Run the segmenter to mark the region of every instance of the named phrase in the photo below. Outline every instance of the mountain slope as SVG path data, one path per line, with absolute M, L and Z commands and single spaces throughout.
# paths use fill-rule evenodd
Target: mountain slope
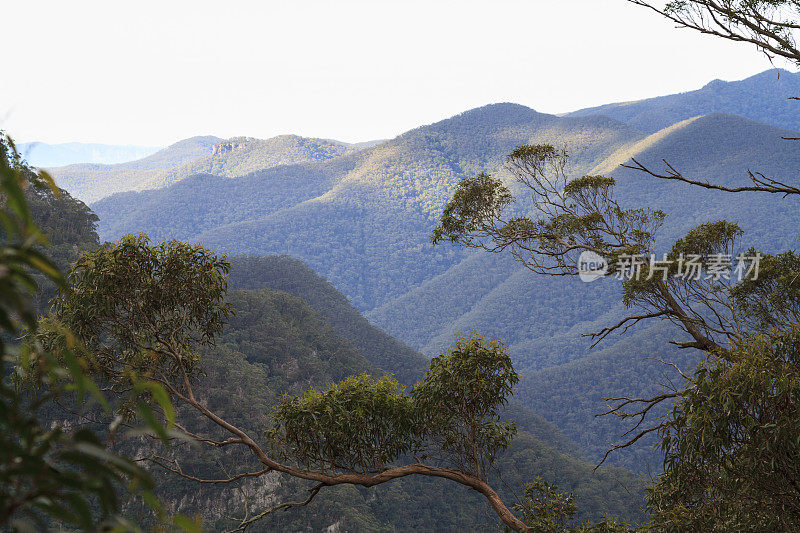
M 730 115 L 714 114 L 685 121 L 649 136 L 605 117 L 554 117 L 519 106 L 504 104 L 481 108 L 410 132 L 378 146 L 325 161 L 278 167 L 235 179 L 204 176 L 186 179 L 166 189 L 113 196 L 93 205 L 101 219 L 101 237 L 113 239 L 128 231 L 145 231 L 158 238 L 173 237 L 194 240 L 221 251 L 256 254 L 288 254 L 299 258 L 341 290 L 357 309 L 366 312 L 373 323 L 413 348 L 432 356 L 448 345 L 454 332 L 480 331 L 509 343 L 517 367 L 530 374 L 583 359 L 601 350 L 614 348 L 619 339 L 610 339 L 593 351 L 584 335 L 608 325 L 623 316 L 618 287 L 611 283 L 582 284 L 576 280 L 536 277 L 506 258 L 482 255 L 449 246 L 431 247 L 428 237 L 459 179 L 481 171 L 496 172 L 511 149 L 522 143 L 549 142 L 571 148 L 570 175 L 607 172 L 617 178 L 617 197 L 625 207 L 652 207 L 670 213 L 658 244 L 664 249 L 696 224 L 724 217 L 740 223 L 747 233 L 742 243 L 770 251 L 795 246 L 800 219 L 799 201 L 763 195 L 727 195 L 652 178 L 617 166 L 632 157 L 658 167 L 662 157 L 692 177 L 729 183 L 746 183 L 748 168 L 789 180 L 800 166 L 796 145 L 780 138 L 798 134 Z M 562 410 L 555 408 L 538 412 L 575 439 L 604 439 L 609 435 L 575 433 L 592 426 L 588 409 L 567 426 Z M 638 380 L 631 374 L 627 382 L 633 392 L 650 390 L 652 374 L 646 373 Z M 633 359 L 641 356 L 620 345 L 617 359 L 634 369 Z M 608 374 L 584 384 L 587 391 L 598 383 L 615 384 Z M 610 442 L 595 440 L 598 448 Z
M 168 170 L 142 184 L 141 189 L 156 189 L 176 182 L 186 177 L 197 174 L 209 174 L 226 177 L 242 176 L 252 172 L 278 166 L 304 162 L 321 161 L 342 155 L 357 150 L 353 145 L 330 140 L 306 138 L 294 135 L 284 135 L 264 140 L 242 137 L 236 137 L 214 144 L 211 153 L 180 166 Z
M 716 113 L 736 114 L 749 119 L 779 127 L 800 131 L 800 104 L 789 97 L 800 96 L 800 74 L 780 69 L 772 69 L 743 80 L 727 82 L 717 79 L 698 90 L 677 94 L 646 99 L 632 102 L 614 103 L 572 112 L 566 116 L 604 115 L 629 124 L 647 133 L 653 133 L 675 123 L 695 116 Z
M 623 315 L 619 285 L 609 279 L 585 285 L 576 279 L 535 276 L 507 257 L 483 254 L 469 259 L 407 293 L 367 313 L 371 321 L 425 354 L 434 353 L 458 331 L 476 330 L 505 340 L 511 347 L 517 367 L 524 371 L 520 402 L 544 416 L 582 446 L 597 460 L 621 432 L 621 425 L 606 419 L 597 420 L 594 415 L 603 410 L 602 394 L 627 393 L 638 396 L 651 392 L 653 379 L 667 371 L 644 356 L 662 357 L 666 360 L 685 361 L 691 354 L 673 352 L 665 343 L 677 337 L 673 330 L 652 329 L 632 337 L 610 337 L 593 350 L 584 335 L 617 322 Z M 764 194 L 729 195 L 673 182 L 660 181 L 618 166 L 631 157 L 658 168 L 663 157 L 687 175 L 731 185 L 747 183 L 747 169 L 762 170 L 768 175 L 791 181 L 800 165 L 800 157 L 793 143 L 780 138 L 798 134 L 728 115 L 715 114 L 687 121 L 624 147 L 589 172 L 609 172 L 618 180 L 615 195 L 626 207 L 646 206 L 669 214 L 658 243 L 663 250 L 697 224 L 723 218 L 739 223 L 746 232 L 739 245 L 774 251 L 796 247 L 800 216 L 800 200 Z M 644 459 L 657 468 L 647 442 L 637 449 L 616 455 L 611 460 L 634 467 L 644 467 Z
M 300 261 L 287 256 L 270 256 L 266 257 L 231 257 L 232 266 L 229 276 L 229 288 L 234 289 L 267 289 L 283 291 L 305 301 L 325 318 L 337 335 L 347 340 L 372 363 L 392 374 L 403 384 L 411 386 L 421 378 L 428 363 L 428 359 L 368 322 L 331 283 L 322 278 Z
M 394 375 L 402 385 L 411 387 L 421 378 L 430 360 L 367 321 L 331 283 L 318 275 L 301 261 L 287 256 L 235 256 L 230 259 L 229 288 L 233 290 L 259 290 L 266 289 L 287 293 L 308 303 L 332 328 L 336 335 L 347 341 L 374 366 Z M 514 420 L 517 427 L 564 453 L 581 456 L 583 452 L 541 416 L 523 408 L 513 400 L 506 407 L 504 416 Z M 453 340 L 448 338 L 448 347 Z
M 356 146 L 329 140 L 305 138 L 293 135 L 284 135 L 265 140 L 241 137 L 225 140 L 214 137 L 195 137 L 178 142 L 146 158 L 115 165 L 74 165 L 50 170 L 60 186 L 89 203 L 119 192 L 154 189 L 178 182 L 187 177 L 198 174 L 211 174 L 227 177 L 241 176 L 252 172 L 282 165 L 329 159 L 361 149 Z
M 750 185 L 748 171 L 758 172 L 791 183 L 797 183 L 800 155 L 796 142 L 784 140 L 785 137 L 798 137 L 798 132 L 772 127 L 735 116 L 723 114 L 712 114 L 686 122 L 668 136 L 653 143 L 642 142 L 638 151 L 629 155 L 651 168 L 663 171 L 665 160 L 687 176 L 703 181 L 710 181 L 730 186 Z M 666 246 L 700 223 L 722 218 L 739 223 L 745 233 L 741 244 L 751 244 L 771 253 L 793 247 L 797 244 L 797 230 L 800 226 L 800 199 L 763 193 L 755 194 L 725 194 L 677 182 L 657 180 L 631 169 L 618 167 L 609 174 L 617 180 L 616 195 L 627 206 L 643 206 L 664 210 L 669 216 L 660 234 L 662 246 Z
M 727 195 L 672 182 L 661 181 L 618 166 L 632 157 L 658 168 L 663 158 L 692 177 L 736 185 L 747 182 L 747 169 L 759 170 L 782 179 L 793 174 L 800 165 L 800 156 L 793 143 L 781 139 L 796 133 L 756 123 L 734 116 L 717 114 L 699 118 L 624 146 L 587 173 L 610 172 L 618 181 L 615 194 L 624 206 L 662 209 L 669 215 L 660 235 L 660 245 L 665 247 L 700 223 L 723 218 L 738 222 L 746 232 L 743 243 L 755 245 L 768 252 L 795 246 L 800 224 L 800 210 L 796 199 L 781 199 L 768 195 Z M 510 259 L 481 254 L 427 280 L 402 295 L 367 312 L 371 320 L 410 345 L 429 354 L 434 353 L 454 332 L 475 329 L 502 338 L 516 348 L 517 361 L 524 366 L 551 364 L 559 361 L 540 350 L 532 351 L 531 339 L 556 335 L 601 312 L 596 302 L 619 302 L 618 290 L 600 283 L 586 285 L 574 280 L 543 278 L 526 271 Z M 586 332 L 575 330 L 574 337 Z M 606 312 L 615 313 L 612 306 Z
M 191 176 L 163 189 L 148 191 L 119 193 L 92 204 L 93 211 L 104 215 L 102 225 L 103 239 L 113 239 L 132 231 L 143 231 L 155 238 L 170 238 L 189 239 L 207 230 L 249 219 L 257 219 L 324 194 L 343 176 L 357 166 L 364 156 L 360 153 L 350 155 L 318 163 L 306 163 L 267 169 L 234 179 L 208 175 Z

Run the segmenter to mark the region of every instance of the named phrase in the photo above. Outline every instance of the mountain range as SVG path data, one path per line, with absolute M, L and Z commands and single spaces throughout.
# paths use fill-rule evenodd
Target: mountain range
M 118 192 L 161 188 L 197 174 L 209 174 L 224 177 L 238 177 L 254 171 L 285 165 L 307 162 L 322 161 L 354 152 L 373 143 L 350 144 L 331 140 L 306 138 L 293 135 L 282 135 L 266 140 L 244 137 L 225 139 L 209 136 L 186 139 L 161 150 L 143 159 L 110 165 L 88 164 L 77 164 L 49 170 L 61 185 L 89 203 Z
M 145 232 L 155 239 L 176 238 L 199 242 L 218 251 L 258 256 L 281 254 L 298 258 L 342 292 L 374 325 L 430 358 L 451 343 L 454 333 L 476 330 L 506 342 L 523 377 L 514 399 L 555 425 L 596 460 L 622 430 L 620 424 L 593 416 L 603 409 L 602 395 L 648 393 L 669 369 L 646 356 L 657 356 L 690 366 L 693 356 L 669 349 L 666 341 L 680 334 L 664 324 L 645 324 L 621 338 L 611 337 L 593 350 L 584 335 L 616 321 L 624 313 L 619 286 L 609 279 L 586 285 L 578 280 L 537 276 L 509 258 L 430 244 L 429 235 L 459 180 L 485 171 L 509 178 L 502 168 L 507 154 L 518 145 L 544 143 L 566 148 L 570 154 L 569 175 L 606 174 L 617 179 L 616 197 L 625 207 L 650 207 L 670 214 L 657 242 L 663 249 L 698 223 L 724 218 L 740 223 L 746 233 L 742 243 L 770 252 L 795 246 L 800 219 L 799 201 L 762 195 L 728 195 L 655 179 L 619 166 L 633 158 L 660 169 L 664 159 L 689 176 L 731 184 L 746 184 L 749 169 L 790 182 L 800 166 L 800 153 L 787 137 L 797 137 L 800 123 L 791 122 L 792 96 L 800 94 L 799 75 L 772 70 L 739 82 L 713 82 L 698 91 L 582 111 L 564 116 L 544 114 L 517 104 L 495 104 L 475 109 L 383 142 L 356 145 L 290 136 L 265 140 L 196 138 L 178 143 L 140 161 L 101 167 L 72 166 L 52 171 L 61 186 L 88 201 L 100 220 L 100 237 L 111 241 L 128 232 Z M 611 459 L 639 471 L 658 467 L 650 442 Z M 383 369 L 395 352 L 399 361 L 403 352 L 398 346 L 384 352 Z M 412 363 L 398 371 L 412 379 Z M 524 213 L 524 200 L 516 208 Z
M 699 90 L 629 102 L 614 103 L 572 112 L 568 116 L 604 115 L 629 124 L 646 133 L 653 133 L 688 118 L 713 113 L 725 113 L 738 115 L 751 120 L 793 130 L 800 130 L 800 102 L 789 98 L 800 96 L 800 74 L 781 69 L 772 69 L 740 81 L 728 82 L 717 79 L 710 82 Z

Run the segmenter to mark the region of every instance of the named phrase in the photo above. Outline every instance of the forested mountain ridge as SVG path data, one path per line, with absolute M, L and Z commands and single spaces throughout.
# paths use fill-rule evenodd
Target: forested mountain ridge
M 566 146 L 572 151 L 575 169 L 587 171 L 621 146 L 642 137 L 641 133 L 609 119 L 595 117 L 562 119 L 513 104 L 498 104 L 469 111 L 455 117 L 411 131 L 395 139 L 349 155 L 322 162 L 273 168 L 230 181 L 208 177 L 189 178 L 164 189 L 113 196 L 92 205 L 101 218 L 102 237 L 112 239 L 130 231 L 142 231 L 159 238 L 169 236 L 192 239 L 231 253 L 286 254 L 299 257 L 341 289 L 363 311 L 406 291 L 457 263 L 466 254 L 457 250 L 441 250 L 430 247 L 428 235 L 458 179 L 482 171 L 494 171 L 502 165 L 506 154 L 521 143 L 550 142 Z M 387 265 L 399 275 L 387 276 L 384 269 Z
M 411 387 L 421 378 L 429 363 L 429 359 L 370 323 L 352 305 L 331 283 L 318 275 L 301 261 L 287 256 L 233 256 L 228 280 L 230 289 L 253 291 L 265 289 L 286 293 L 304 301 L 329 324 L 337 336 L 347 341 L 375 367 L 394 375 L 401 384 Z M 514 420 L 519 428 L 563 452 L 578 456 L 584 453 L 568 439 L 553 425 L 540 416 L 512 402 L 507 408 L 507 416 Z
M 212 147 L 211 153 L 164 172 L 144 183 L 141 189 L 153 189 L 163 187 L 195 174 L 209 174 L 226 177 L 238 177 L 256 171 L 278 166 L 304 162 L 321 161 L 346 154 L 358 150 L 355 146 L 331 140 L 306 138 L 295 135 L 282 135 L 265 140 L 245 137 L 236 137 L 219 142 Z
M 699 90 L 629 102 L 615 103 L 573 111 L 566 116 L 604 115 L 629 124 L 647 133 L 653 133 L 683 120 L 701 115 L 720 113 L 734 114 L 762 123 L 793 130 L 800 130 L 800 118 L 798 102 L 789 98 L 800 95 L 800 74 L 781 69 L 772 69 L 739 81 L 713 80 Z
M 507 341 L 519 368 L 524 371 L 522 402 L 561 428 L 568 436 L 586 446 L 592 459 L 599 459 L 610 442 L 621 433 L 621 425 L 610 419 L 596 419 L 594 415 L 602 411 L 601 391 L 640 396 L 651 391 L 652 381 L 670 372 L 655 360 L 643 360 L 648 356 L 683 362 L 688 354 L 670 349 L 666 344 L 677 332 L 657 328 L 637 335 L 640 345 L 627 338 L 609 337 L 593 351 L 585 335 L 617 322 L 624 316 L 620 285 L 610 279 L 587 284 L 571 278 L 537 276 L 521 267 L 510 258 L 480 254 L 423 283 L 397 299 L 367 312 L 368 318 L 394 336 L 429 355 L 451 342 L 454 332 L 476 330 Z M 661 181 L 617 166 L 631 156 L 658 169 L 663 157 L 691 177 L 732 185 L 746 184 L 749 169 L 780 178 L 791 175 L 800 163 L 794 144 L 781 138 L 797 134 L 728 115 L 718 114 L 697 118 L 621 148 L 611 159 L 597 166 L 617 179 L 615 195 L 625 207 L 649 206 L 669 214 L 659 240 L 663 250 L 697 224 L 724 218 L 739 223 L 746 232 L 739 242 L 744 249 L 751 244 L 766 252 L 795 247 L 800 219 L 798 199 L 788 198 L 776 203 L 770 195 L 726 195 L 678 183 Z M 626 457 L 627 451 L 613 455 L 611 459 L 634 467 L 641 459 L 656 460 L 648 445 Z M 555 368 L 568 363 L 563 373 Z
M 137 189 L 149 179 L 153 178 L 161 172 L 187 163 L 210 152 L 212 147 L 223 139 L 211 136 L 197 136 L 177 142 L 149 156 L 136 160 L 112 165 L 90 164 L 78 164 L 49 169 L 61 187 L 69 191 L 75 196 L 88 203 L 115 192 Z
M 779 178 L 793 175 L 800 164 L 793 142 L 782 140 L 797 133 L 726 114 L 694 116 L 649 135 L 605 116 L 556 117 L 513 104 L 498 104 L 475 109 L 404 134 L 392 140 L 326 160 L 274 167 L 234 179 L 208 175 L 189 177 L 163 189 L 115 195 L 92 205 L 101 218 L 101 237 L 114 240 L 124 233 L 143 231 L 158 239 L 172 237 L 197 241 L 215 249 L 236 254 L 287 254 L 301 259 L 327 279 L 374 323 L 407 345 L 431 357 L 451 343 L 455 332 L 478 331 L 507 342 L 518 368 L 526 374 L 523 383 L 547 383 L 540 390 L 593 390 L 591 395 L 545 408 L 541 396 L 521 394 L 524 402 L 585 447 L 595 460 L 620 431 L 620 425 L 593 418 L 603 407 L 598 391 L 638 394 L 649 391 L 653 378 L 664 371 L 656 361 L 642 362 L 644 355 L 678 357 L 665 345 L 671 334 L 661 329 L 642 334 L 648 341 L 647 355 L 612 336 L 593 351 L 584 335 L 620 320 L 623 312 L 618 284 L 538 277 L 508 259 L 446 246 L 432 247 L 428 238 L 458 179 L 482 172 L 498 172 L 509 152 L 519 144 L 550 143 L 570 149 L 569 175 L 606 174 L 617 178 L 616 196 L 625 207 L 658 207 L 669 214 L 658 244 L 664 248 L 697 224 L 721 218 L 740 223 L 746 233 L 741 243 L 769 251 L 795 246 L 800 213 L 795 199 L 774 202 L 768 195 L 728 196 L 653 178 L 618 166 L 633 158 L 660 169 L 664 158 L 691 177 L 729 184 L 746 184 L 748 169 Z M 620 453 L 611 459 L 641 469 L 643 459 L 654 458 L 647 444 L 626 457 Z M 622 382 L 609 372 L 611 360 L 631 371 Z M 573 373 L 549 371 L 568 363 Z M 586 426 L 599 433 L 584 434 Z
M 323 316 L 339 336 L 347 340 L 370 361 L 377 366 L 394 375 L 404 385 L 411 386 L 421 377 L 428 363 L 427 358 L 368 322 L 332 284 L 319 276 L 299 260 L 286 256 L 235 256 L 231 258 L 232 266 L 229 276 L 229 288 L 253 290 L 262 289 L 280 290 L 303 300 Z
M 794 246 L 796 237 L 791 228 L 800 227 L 800 211 L 794 198 L 776 204 L 769 196 L 727 196 L 681 184 L 658 180 L 618 165 L 632 157 L 657 169 L 663 157 L 677 168 L 697 179 L 740 185 L 748 182 L 748 170 L 762 171 L 767 175 L 780 177 L 789 175 L 800 166 L 800 157 L 793 143 L 782 139 L 797 133 L 752 122 L 735 116 L 716 114 L 687 121 L 663 134 L 659 133 L 623 146 L 609 158 L 614 163 L 602 162 L 588 172 L 608 170 L 617 181 L 615 195 L 625 208 L 645 206 L 665 211 L 669 215 L 659 235 L 661 246 L 666 247 L 699 223 L 725 218 L 740 224 L 745 232 L 741 245 L 754 245 L 767 252 Z M 518 322 L 499 321 L 494 318 L 500 309 L 514 310 L 513 317 L 525 312 L 525 321 L 555 323 L 548 315 L 561 308 L 559 319 L 565 319 L 567 306 L 555 302 L 574 292 L 573 301 L 587 303 L 619 300 L 618 288 L 597 283 L 586 285 L 577 280 L 542 277 L 527 273 L 509 259 L 481 255 L 429 280 L 396 299 L 366 312 L 369 318 L 392 334 L 427 353 L 434 351 L 455 331 L 474 328 L 505 339 L 512 347 L 531 338 L 531 331 Z M 540 354 L 525 356 L 518 352 L 520 359 L 550 364 L 557 362 Z M 598 312 L 614 312 L 613 306 L 606 310 L 590 307 L 584 309 L 588 317 L 596 317 Z M 540 331 L 534 334 L 552 336 L 554 331 Z M 563 327 L 570 328 L 577 322 L 566 320 Z M 544 301 L 531 300 L 553 299 L 553 309 Z M 459 327 L 437 329 L 437 324 Z
M 374 363 L 378 360 L 396 365 L 406 359 L 400 369 L 423 369 L 427 360 L 366 322 L 337 290 L 298 261 L 287 257 L 234 258 L 227 301 L 234 310 L 215 343 L 202 348 L 199 353 L 204 371 L 194 388 L 210 408 L 261 438 L 272 408 L 283 394 L 301 394 L 312 388 L 322 388 L 353 374 L 381 375 L 386 371 Z M 333 524 L 352 530 L 412 528 L 422 530 L 455 531 L 478 527 L 495 527 L 493 516 L 486 513 L 486 504 L 475 494 L 434 481 L 414 477 L 397 481 L 372 492 L 349 487 L 328 490 L 310 507 L 278 515 L 253 527 L 257 532 L 279 529 L 323 529 Z M 503 455 L 505 480 L 516 486 L 537 476 L 546 476 L 574 493 L 581 504 L 580 520 L 598 520 L 604 512 L 639 521 L 642 514 L 631 499 L 641 497 L 642 483 L 628 471 L 614 467 L 594 473 L 591 464 L 580 457 L 578 449 L 545 420 L 514 405 L 507 411 L 520 429 L 514 444 Z M 204 528 L 214 530 L 235 526 L 246 506 L 268 506 L 305 490 L 297 481 L 272 475 L 236 486 L 192 483 L 178 476 L 156 471 L 159 497 L 171 511 L 202 517 Z M 33 214 L 56 246 L 72 243 L 76 249 L 96 246 L 95 217 L 83 204 L 66 195 L 58 196 L 48 192 L 31 197 Z M 215 477 L 228 471 L 247 468 L 252 457 L 221 446 L 218 455 L 178 442 L 168 453 L 185 473 Z M 192 428 L 204 425 L 204 417 L 188 417 Z M 127 512 L 138 517 L 140 508 L 128 501 Z M 286 290 L 308 297 L 319 310 Z M 125 443 L 118 442 L 116 451 L 131 452 Z M 346 336 L 339 335 L 331 324 L 335 319 Z M 51 415 L 59 419 L 65 414 L 59 410 Z M 236 289 L 241 285 L 250 285 L 252 290 Z
M 51 173 L 61 185 L 89 203 L 118 192 L 152 189 L 171 184 L 193 175 L 206 173 L 228 177 L 242 176 L 251 172 L 286 164 L 323 160 L 359 150 L 363 145 L 351 145 L 332 140 L 306 138 L 294 135 L 282 135 L 265 140 L 243 137 L 235 137 L 227 140 L 212 136 L 198 137 L 183 140 L 142 159 L 113 165 L 100 165 L 82 164 L 50 169 Z
M 764 172 L 779 175 L 790 173 L 797 158 L 789 142 L 780 140 L 790 132 L 718 114 L 699 119 L 643 142 L 644 136 L 624 127 L 613 129 L 596 117 L 585 119 L 561 119 L 512 106 L 495 106 L 416 130 L 392 141 L 356 153 L 318 163 L 278 167 L 233 180 L 208 176 L 190 178 L 165 189 L 115 196 L 93 205 L 101 220 L 101 236 L 112 239 L 131 231 L 143 231 L 156 238 L 171 237 L 196 240 L 231 253 L 288 254 L 302 259 L 345 292 L 360 310 L 370 312 L 413 290 L 455 265 L 467 255 L 461 250 L 430 247 L 427 237 L 452 187 L 462 177 L 483 170 L 496 170 L 511 147 L 529 141 L 566 141 L 572 133 L 583 144 L 574 148 L 569 170 L 573 176 L 599 169 L 610 159 L 621 163 L 620 152 L 657 163 L 664 156 L 686 171 L 698 169 L 700 177 L 746 180 L 745 162 Z M 670 194 L 672 185 L 626 171 L 619 171 L 619 194 L 623 201 L 645 206 L 651 199 L 664 211 L 682 211 L 684 198 Z M 691 217 L 674 217 L 663 230 L 666 240 L 672 239 L 708 213 L 709 194 L 692 194 Z M 742 217 L 746 230 L 786 243 L 790 237 L 768 228 L 772 221 L 756 216 Z M 730 208 L 754 211 L 766 201 L 744 202 L 733 198 L 713 207 L 721 214 Z M 482 142 L 470 141 L 472 136 L 463 133 L 484 122 Z M 506 127 L 487 119 L 493 109 L 507 123 Z M 727 157 L 725 150 L 735 146 L 737 158 Z M 585 142 L 610 136 L 612 143 Z M 775 153 L 787 156 L 774 164 Z M 519 126 L 527 120 L 527 132 Z

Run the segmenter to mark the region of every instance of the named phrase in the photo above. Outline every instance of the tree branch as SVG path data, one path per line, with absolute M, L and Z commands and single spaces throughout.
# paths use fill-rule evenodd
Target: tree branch
M 760 173 L 755 173 L 748 171 L 749 178 L 753 182 L 753 186 L 729 187 L 702 181 L 690 179 L 684 176 L 665 160 L 662 160 L 667 168 L 666 173 L 659 173 L 650 169 L 634 158 L 632 158 L 633 164 L 623 164 L 622 167 L 639 171 L 644 172 L 655 178 L 682 182 L 693 185 L 712 190 L 734 193 L 745 192 L 764 192 L 787 195 L 800 194 L 800 188 L 792 186 L 771 178 L 766 177 Z
M 290 502 L 286 502 L 272 507 L 250 518 L 244 518 L 236 529 L 227 531 L 226 533 L 230 533 L 243 532 L 252 524 L 275 512 L 286 509 L 296 507 L 302 507 L 308 505 L 315 497 L 325 485 L 320 483 L 309 489 L 309 495 L 304 501 Z

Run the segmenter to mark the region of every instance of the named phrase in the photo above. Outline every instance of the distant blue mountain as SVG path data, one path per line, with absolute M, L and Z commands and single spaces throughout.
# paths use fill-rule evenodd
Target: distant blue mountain
M 80 143 L 76 142 L 56 144 L 51 144 L 36 142 L 20 143 L 17 147 L 20 153 L 30 165 L 43 168 L 62 166 L 81 163 L 108 164 L 114 164 L 126 162 L 146 157 L 158 151 L 161 147 L 122 145 L 113 145 L 90 143 Z
M 727 82 L 718 79 L 710 82 L 701 89 L 689 92 L 657 97 L 631 102 L 614 103 L 572 112 L 568 116 L 604 115 L 628 124 L 646 133 L 653 133 L 683 120 L 701 115 L 716 113 L 724 113 L 736 115 L 758 122 L 796 131 L 800 130 L 800 102 L 789 98 L 800 96 L 800 74 L 781 69 L 771 69 L 743 80 Z

